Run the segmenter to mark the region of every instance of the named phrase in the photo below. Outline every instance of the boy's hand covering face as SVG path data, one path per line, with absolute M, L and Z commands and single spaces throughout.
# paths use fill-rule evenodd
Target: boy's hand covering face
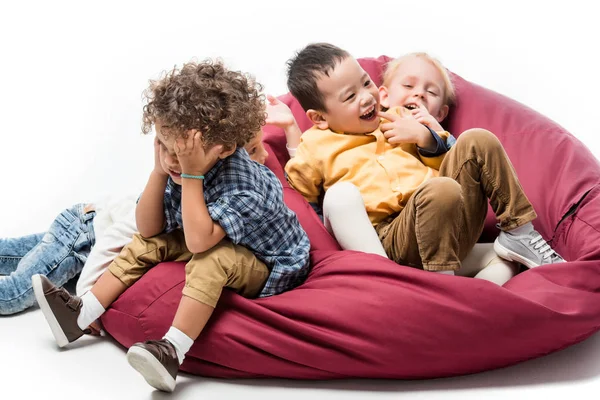
M 167 176 L 168 176 L 168 174 L 164 169 L 160 161 L 164 159 L 164 155 L 162 147 L 158 137 L 155 137 L 154 142 L 154 171 L 160 175 Z
M 223 151 L 223 145 L 216 145 L 206 151 L 202 142 L 202 132 L 195 130 L 187 131 L 187 138 L 180 137 L 175 140 L 174 149 L 183 173 L 197 176 L 206 174 L 214 165 Z
M 392 113 L 386 112 L 379 112 L 378 115 L 383 118 L 389 121 L 381 124 L 380 129 L 390 144 L 394 144 L 413 143 L 420 147 L 425 148 L 429 145 L 428 139 L 431 135 L 428 129 L 411 116 L 405 117 Z

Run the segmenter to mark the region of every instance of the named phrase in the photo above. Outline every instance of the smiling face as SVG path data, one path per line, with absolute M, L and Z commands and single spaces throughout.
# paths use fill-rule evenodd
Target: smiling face
M 446 82 L 440 69 L 425 57 L 413 55 L 401 61 L 390 76 L 386 76 L 386 84 L 380 87 L 381 103 L 385 108 L 402 107 L 413 109 L 423 105 L 439 123 L 447 116 L 449 108 L 445 101 L 448 96 Z
M 329 129 L 336 132 L 353 133 L 359 134 L 373 132 L 379 126 L 379 118 L 377 114 L 379 110 L 379 91 L 368 75 L 353 57 L 347 57 L 342 60 L 330 71 L 329 75 L 321 74 L 317 82 L 317 86 L 324 98 L 325 110 L 308 110 L 307 115 L 316 126 L 321 129 Z

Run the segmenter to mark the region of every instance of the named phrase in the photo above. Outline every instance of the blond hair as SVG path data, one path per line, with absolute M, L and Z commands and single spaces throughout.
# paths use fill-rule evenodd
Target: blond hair
M 410 53 L 397 58 L 391 61 L 387 64 L 383 78 L 383 86 L 389 86 L 397 70 L 404 61 L 413 58 L 421 58 L 431 63 L 441 73 L 444 84 L 443 93 L 444 91 L 443 100 L 445 105 L 451 105 L 455 103 L 455 93 L 453 85 L 448 72 L 441 62 L 428 54 L 424 52 L 416 52 L 414 53 Z

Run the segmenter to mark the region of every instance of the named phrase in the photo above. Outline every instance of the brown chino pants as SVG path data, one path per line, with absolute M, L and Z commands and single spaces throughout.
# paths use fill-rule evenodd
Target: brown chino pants
M 376 230 L 389 257 L 397 263 L 433 271 L 460 269 L 461 262 L 472 249 L 482 232 L 487 211 L 488 198 L 502 230 L 510 230 L 533 220 L 536 215 L 520 184 L 510 161 L 500 142 L 491 132 L 481 129 L 472 129 L 461 134 L 453 147 L 447 154 L 441 165 L 438 177 L 428 180 L 417 189 L 402 211 L 377 225 Z

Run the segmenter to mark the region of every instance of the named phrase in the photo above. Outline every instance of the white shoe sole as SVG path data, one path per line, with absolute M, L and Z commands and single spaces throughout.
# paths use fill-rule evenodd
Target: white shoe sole
M 149 385 L 159 390 L 167 392 L 172 392 L 174 389 L 176 384 L 175 380 L 158 360 L 148 351 L 139 347 L 134 346 L 129 349 L 127 353 L 127 360 L 131 366 L 135 369 L 142 375 Z
M 69 342 L 52 311 L 45 297 L 40 274 L 32 275 L 32 285 L 36 299 L 51 330 L 57 344 L 61 348 L 67 345 Z
M 524 265 L 528 268 L 534 268 L 540 266 L 540 264 L 535 263 L 508 249 L 502 245 L 501 245 L 497 239 L 494 243 L 494 249 L 498 256 L 506 260 L 515 262 L 520 263 Z

